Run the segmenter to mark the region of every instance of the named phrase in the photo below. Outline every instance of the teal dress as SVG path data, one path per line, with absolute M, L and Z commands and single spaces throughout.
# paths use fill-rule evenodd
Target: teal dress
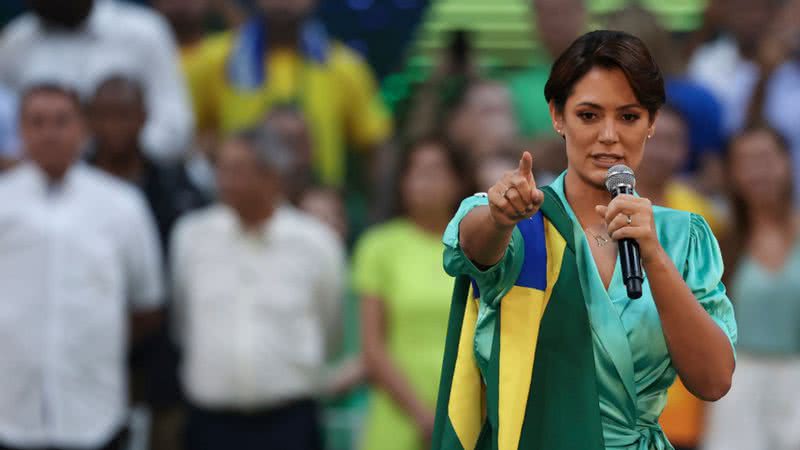
M 663 334 L 659 317 L 646 275 L 641 299 L 628 299 L 621 277 L 621 268 L 618 260 L 608 290 L 603 285 L 583 231 L 566 198 L 564 187 L 565 171 L 550 186 L 565 207 L 573 223 L 579 280 L 584 294 L 592 332 L 603 438 L 606 449 L 623 450 L 663 450 L 672 448 L 657 421 L 666 403 L 667 390 L 676 376 Z M 656 206 L 653 210 L 659 241 L 702 306 L 726 334 L 733 345 L 737 332 L 732 306 L 721 281 L 723 266 L 718 244 L 705 220 L 698 215 Z M 481 298 L 475 334 L 475 350 L 479 367 L 482 372 L 487 368 L 480 363 L 491 351 L 490 323 L 496 320 L 495 309 L 485 306 L 499 299 Z M 501 272 L 512 269 L 521 253 L 512 250 L 524 245 L 516 233 L 503 259 L 495 266 L 484 272 L 471 271 L 470 275 L 477 278 L 478 284 L 505 279 Z M 478 195 L 465 200 L 444 235 L 444 244 L 460 253 L 458 231 L 460 222 L 472 208 L 488 204 L 486 197 Z

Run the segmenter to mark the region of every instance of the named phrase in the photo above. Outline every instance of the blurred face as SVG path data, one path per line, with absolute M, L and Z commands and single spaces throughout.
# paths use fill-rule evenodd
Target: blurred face
M 422 215 L 429 214 L 438 216 L 445 212 L 449 212 L 456 203 L 461 195 L 461 182 L 458 175 L 451 166 L 444 150 L 437 144 L 425 144 L 414 150 L 408 167 L 402 179 L 402 196 L 406 210 L 412 215 Z
M 312 157 L 311 144 L 311 137 L 306 123 L 300 115 L 279 113 L 269 117 L 267 121 L 270 126 L 280 135 L 283 140 L 292 150 L 295 156 L 294 160 L 298 170 L 311 170 L 311 161 Z
M 482 159 L 476 168 L 476 174 L 477 186 L 480 191 L 488 191 L 497 181 L 503 177 L 506 172 L 514 169 L 518 166 L 518 162 L 513 161 L 513 159 L 500 156 L 490 156 Z
M 463 104 L 454 114 L 448 128 L 448 134 L 452 141 L 464 148 L 469 149 L 473 158 L 477 158 L 488 153 L 492 153 L 511 144 L 516 137 L 517 132 L 513 109 L 508 90 L 502 85 L 494 83 L 482 83 L 470 88 Z
M 78 106 L 75 102 L 63 93 L 44 91 L 30 93 L 23 103 L 20 114 L 20 128 L 23 144 L 28 157 L 53 179 L 59 179 L 78 158 L 86 136 L 85 124 Z
M 791 188 L 792 181 L 791 174 L 791 166 L 788 153 L 782 149 L 770 133 L 762 130 L 758 130 L 746 134 L 735 140 L 730 150 L 730 177 L 733 185 L 732 189 L 740 195 L 748 206 L 755 207 L 760 204 L 774 205 L 774 202 L 781 201 Z
M 88 110 L 89 126 L 97 145 L 98 151 L 111 153 L 116 156 L 121 156 L 138 150 L 140 133 L 145 123 L 145 112 L 141 97 L 135 89 L 125 87 L 101 88 L 90 103 Z
M 217 161 L 217 181 L 221 200 L 235 210 L 240 211 L 251 211 L 254 207 L 259 208 L 277 198 L 279 187 L 278 176 L 264 168 L 255 156 L 248 144 L 235 139 L 231 139 L 226 141 L 220 149 Z
M 660 183 L 668 180 L 679 171 L 685 163 L 688 152 L 688 134 L 686 125 L 681 117 L 672 110 L 662 110 L 659 114 L 656 122 L 658 130 L 647 143 L 647 147 L 641 164 L 637 173 L 637 180 L 643 180 L 646 176 L 652 182 Z
M 648 112 L 637 100 L 631 87 L 622 71 L 618 69 L 607 69 L 595 67 L 574 85 L 572 94 L 568 97 L 563 111 L 559 113 L 551 103 L 551 112 L 555 128 L 565 135 L 569 170 L 587 183 L 600 189 L 605 189 L 604 182 L 608 168 L 618 164 L 624 164 L 636 171 L 642 159 L 644 147 L 648 134 L 653 134 L 654 126 Z
M 583 1 L 577 0 L 533 0 L 536 19 L 536 25 L 539 37 L 550 56 L 556 58 L 578 37 L 586 31 L 587 25 L 586 13 Z
M 309 16 L 316 5 L 316 0 L 258 0 L 258 5 L 269 21 L 275 24 L 285 24 L 296 25 Z

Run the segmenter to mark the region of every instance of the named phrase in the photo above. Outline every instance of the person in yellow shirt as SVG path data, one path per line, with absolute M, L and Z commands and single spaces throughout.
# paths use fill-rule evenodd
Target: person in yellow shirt
M 369 150 L 379 146 L 387 140 L 392 130 L 391 119 L 376 90 L 376 83 L 370 70 L 362 59 L 345 45 L 329 38 L 321 24 L 310 17 L 316 0 L 258 0 L 258 13 L 234 30 L 206 38 L 187 67 L 199 131 L 212 130 L 220 134 L 227 134 L 258 124 L 272 108 L 279 105 L 295 105 L 302 110 L 309 123 L 313 144 L 313 167 L 316 180 L 325 185 L 342 186 L 346 173 L 346 148 Z
M 717 237 L 721 238 L 724 231 L 724 224 L 710 202 L 688 184 L 675 178 L 688 157 L 688 128 L 683 116 L 669 105 L 665 105 L 661 110 L 657 119 L 656 130 L 648 144 L 647 151 L 636 175 L 636 191 L 642 196 L 650 199 L 654 204 L 687 211 L 703 216 Z M 660 419 L 660 423 L 670 441 L 677 450 L 689 450 L 697 448 L 703 431 L 705 404 L 687 390 L 678 378 L 667 394 L 667 405 Z

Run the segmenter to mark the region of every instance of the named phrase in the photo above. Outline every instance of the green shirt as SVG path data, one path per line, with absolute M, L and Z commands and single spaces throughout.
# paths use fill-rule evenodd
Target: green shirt
M 748 254 L 744 255 L 731 282 L 731 287 L 739 316 L 739 339 L 737 345 L 740 351 L 758 355 L 800 355 L 800 301 L 797 294 L 800 290 L 800 240 L 794 246 L 784 265 L 778 271 L 772 271 L 761 264 Z
M 453 287 L 453 280 L 442 270 L 441 257 L 442 249 L 439 236 L 426 232 L 406 219 L 396 219 L 368 230 L 358 242 L 354 251 L 353 272 L 355 291 L 362 296 L 376 296 L 382 301 L 386 315 L 386 340 L 387 350 L 393 362 L 408 380 L 417 396 L 433 410 L 435 406 L 444 348 L 449 310 L 449 300 Z M 362 449 L 410 450 L 419 448 L 421 438 L 411 418 L 383 391 L 372 392 Z
M 642 298 L 629 300 L 621 276 L 621 269 L 618 260 L 608 291 L 604 286 L 594 263 L 589 245 L 564 192 L 565 172 L 550 185 L 565 207 L 573 223 L 579 276 L 591 322 L 604 442 L 607 449 L 643 450 L 672 448 L 658 425 L 658 418 L 665 405 L 667 388 L 673 383 L 676 374 L 667 348 L 658 314 L 646 275 Z M 734 343 L 736 338 L 736 325 L 731 304 L 721 281 L 723 266 L 718 244 L 704 219 L 696 214 L 654 206 L 654 214 L 659 241 L 678 269 L 701 305 Z M 512 271 L 522 253 L 514 250 L 524 246 L 516 232 L 504 257 L 498 264 L 486 271 L 470 270 L 469 275 L 478 278 L 479 285 L 508 282 L 504 272 Z M 482 290 L 481 306 L 475 331 L 476 360 L 480 363 L 492 350 L 486 347 L 491 341 L 485 330 L 492 330 L 486 323 L 496 320 L 484 303 L 500 301 Z M 460 253 L 458 232 L 460 222 L 473 207 L 487 204 L 486 196 L 475 196 L 465 200 L 444 235 L 444 244 Z

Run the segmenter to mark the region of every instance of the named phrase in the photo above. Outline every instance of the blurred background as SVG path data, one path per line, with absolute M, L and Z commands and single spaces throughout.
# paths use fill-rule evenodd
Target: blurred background
M 387 450 L 424 448 L 431 431 L 452 283 L 442 270 L 440 236 L 462 197 L 488 188 L 507 170 L 515 168 L 523 150 L 532 151 L 537 184 L 545 185 L 567 167 L 563 141 L 553 130 L 543 92 L 552 60 L 583 32 L 599 28 L 622 29 L 643 38 L 664 72 L 668 96 L 637 176 L 637 191 L 657 204 L 703 214 L 718 237 L 726 262 L 726 282 L 739 320 L 739 366 L 730 400 L 707 406 L 675 383 L 661 422 L 676 448 L 800 449 L 800 253 L 794 177 L 800 171 L 800 0 L 151 0 L 3 0 L 0 11 L 0 179 L 14 180 L 37 144 L 43 152 L 70 152 L 65 119 L 47 124 L 47 85 L 77 95 L 79 165 L 103 171 L 141 197 L 154 232 L 135 228 L 158 249 L 158 298 L 145 309 L 130 302 L 142 290 L 128 289 L 122 299 L 133 320 L 108 320 L 102 326 L 129 330 L 119 357 L 80 363 L 67 352 L 56 367 L 15 355 L 4 378 L 25 377 L 17 357 L 46 377 L 89 369 L 112 372 L 124 360 L 127 381 L 102 395 L 80 386 L 91 377 L 0 395 L 0 448 L 70 448 L 96 418 L 69 408 L 59 389 L 69 390 L 78 403 L 103 404 L 103 395 L 128 396 L 122 421 L 85 439 L 85 448 L 169 449 L 263 448 L 261 431 L 281 426 L 287 436 L 318 435 L 303 448 Z M 77 202 L 34 204 L 21 182 L 0 183 L 0 261 L 30 239 L 91 237 L 91 224 L 48 235 L 15 229 L 12 222 L 36 209 L 38 224 L 65 220 L 54 211 Z M 85 256 L 79 251 L 67 258 L 15 259 L 0 263 L 7 275 L 44 281 L 79 298 L 83 292 L 52 274 Z M 61 322 L 80 346 L 91 346 L 97 323 L 83 314 L 70 314 Z M 31 414 L 43 440 L 14 432 L 14 410 L 31 403 L 45 412 Z M 5 318 L 31 307 L 22 296 L 2 294 Z M 1 344 L 5 354 L 25 354 L 26 344 L 12 338 Z M 33 320 L 4 326 L 43 329 L 44 322 Z M 61 423 L 47 410 L 77 419 Z M 226 227 L 227 217 L 240 219 L 241 227 Z

